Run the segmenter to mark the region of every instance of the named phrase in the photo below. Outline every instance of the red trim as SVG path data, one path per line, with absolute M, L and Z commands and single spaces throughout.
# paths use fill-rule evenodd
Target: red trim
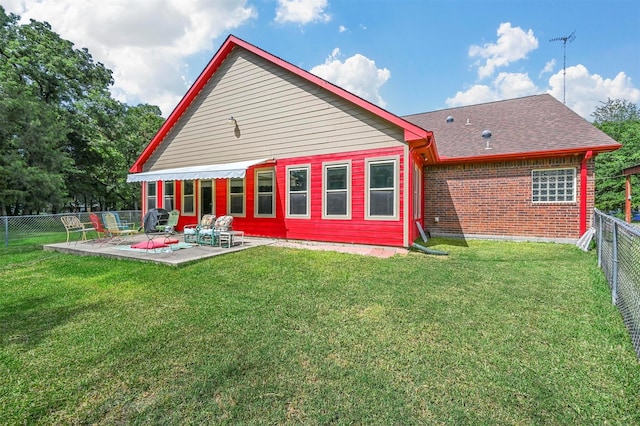
M 575 155 L 581 155 L 588 151 L 594 154 L 611 151 L 618 149 L 621 145 L 615 145 L 601 146 L 596 148 L 592 147 L 575 148 L 563 150 L 537 151 L 531 152 L 505 154 L 486 156 L 464 157 L 438 157 L 438 163 L 448 164 L 455 163 L 470 163 L 502 161 L 538 158 L 548 158 Z
M 635 174 L 639 174 L 640 172 L 640 165 L 636 165 L 625 169 L 623 169 L 622 174 L 626 176 L 629 176 Z
M 587 228 L 587 182 L 588 178 L 587 167 L 588 160 L 593 156 L 593 151 L 588 150 L 582 160 L 581 165 L 581 171 L 580 194 L 580 237 L 586 232 Z
M 304 79 L 323 88 L 404 129 L 406 142 L 430 138 L 433 134 L 351 93 L 282 59 L 267 52 L 234 36 L 229 35 L 223 44 L 170 115 L 130 169 L 131 174 L 142 172 L 144 164 L 191 104 L 223 62 L 235 47 L 240 47 Z

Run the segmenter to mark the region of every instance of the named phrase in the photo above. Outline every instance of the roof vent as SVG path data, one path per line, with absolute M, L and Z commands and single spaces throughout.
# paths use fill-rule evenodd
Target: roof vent
M 481 135 L 486 141 L 486 145 L 485 149 L 492 149 L 490 145 L 490 139 L 492 135 L 491 131 L 487 129 L 483 130 Z
M 453 116 L 449 116 L 446 118 L 446 122 L 449 123 L 450 123 L 454 122 L 454 118 Z
M 470 119 L 468 117 L 465 124 L 466 125 L 471 125 Z

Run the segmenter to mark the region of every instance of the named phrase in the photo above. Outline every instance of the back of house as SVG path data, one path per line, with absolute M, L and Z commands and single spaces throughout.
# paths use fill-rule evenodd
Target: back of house
M 246 235 L 288 239 L 399 246 L 407 246 L 419 236 L 417 223 L 434 234 L 566 240 L 578 239 L 593 207 L 593 159 L 597 153 L 615 149 L 620 146 L 549 95 L 545 95 L 402 117 L 393 114 L 240 39 L 230 35 L 130 170 L 129 182 L 142 182 L 143 212 L 154 207 L 180 211 L 179 229 L 206 214 L 234 216 L 234 228 L 243 230 Z M 483 130 L 491 131 L 491 137 L 481 135 Z

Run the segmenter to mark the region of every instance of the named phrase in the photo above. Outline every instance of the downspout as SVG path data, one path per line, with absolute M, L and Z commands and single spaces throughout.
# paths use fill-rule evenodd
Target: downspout
M 407 158 L 418 164 L 423 172 L 421 175 L 420 190 L 422 202 L 420 205 L 420 218 L 416 221 L 413 216 L 413 204 L 409 203 L 410 212 L 409 216 L 405 214 L 408 219 L 407 224 L 408 228 L 407 229 L 405 242 L 405 247 L 410 246 L 413 241 L 412 236 L 415 223 L 418 222 L 424 228 L 424 200 L 425 196 L 424 179 L 424 168 L 426 161 L 425 159 L 416 153 L 416 150 L 422 148 L 429 148 L 432 143 L 432 139 L 428 138 L 425 144 L 412 147 L 409 144 L 409 154 Z M 413 188 L 414 178 L 409 179 L 411 187 L 411 201 L 413 201 Z M 411 163 L 409 164 L 408 168 L 411 175 L 413 177 L 414 170 Z
M 592 158 L 594 152 L 590 150 L 591 151 L 587 151 L 581 163 L 581 170 L 580 197 L 580 237 L 586 232 L 587 228 L 587 183 L 588 177 L 587 168 L 588 160 Z
M 631 223 L 631 202 L 632 198 L 631 193 L 631 176 L 630 174 L 626 176 L 625 187 L 625 220 L 627 223 Z

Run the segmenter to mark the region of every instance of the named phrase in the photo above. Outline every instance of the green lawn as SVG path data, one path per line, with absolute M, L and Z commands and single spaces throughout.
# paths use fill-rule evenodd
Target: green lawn
M 640 424 L 640 366 L 593 253 L 584 253 L 570 245 L 470 241 L 468 245 L 432 240 L 434 247 L 451 253 L 445 258 L 416 253 L 385 259 L 326 252 L 260 247 L 177 268 L 128 261 L 74 256 L 34 250 L 28 245 L 0 250 L 0 424 L 80 424 L 147 423 L 196 424 L 329 424 Z

